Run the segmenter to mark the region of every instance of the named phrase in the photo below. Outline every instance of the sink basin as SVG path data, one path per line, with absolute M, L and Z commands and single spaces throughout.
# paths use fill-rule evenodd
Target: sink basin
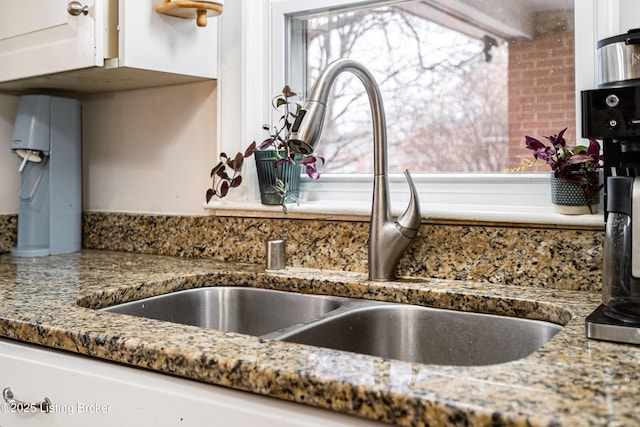
M 516 360 L 534 352 L 553 337 L 563 327 L 547 322 L 493 315 L 432 308 L 402 304 L 251 288 L 233 287 L 209 287 L 176 292 L 126 303 L 102 309 L 106 311 L 251 335 L 272 339 L 418 363 L 467 366 L 496 364 Z
M 181 291 L 121 304 L 103 309 L 103 311 L 125 314 L 231 332 L 235 332 L 259 336 L 296 324 L 303 323 L 316 318 L 341 306 L 343 299 L 336 297 L 321 296 L 252 288 L 226 287 L 208 287 Z
M 531 354 L 552 338 L 562 328 L 554 323 L 484 314 L 455 311 L 400 304 L 399 303 L 357 308 L 304 326 L 280 338 L 285 341 L 407 361 L 429 364 L 475 366 L 501 363 L 515 360 Z

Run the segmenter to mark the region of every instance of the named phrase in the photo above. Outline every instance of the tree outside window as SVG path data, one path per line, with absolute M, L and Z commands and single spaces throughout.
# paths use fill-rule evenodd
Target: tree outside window
M 537 77 L 527 76 L 528 64 L 535 49 L 536 37 L 524 40 L 504 38 L 478 28 L 469 29 L 469 24 L 448 26 L 415 12 L 411 5 L 420 1 L 395 5 L 343 11 L 306 17 L 296 25 L 305 47 L 307 87 L 311 86 L 322 69 L 337 58 L 349 58 L 362 62 L 374 75 L 382 91 L 387 121 L 390 173 L 400 173 L 405 167 L 416 173 L 501 172 L 520 165 L 529 153 L 520 149 L 526 134 L 541 136 L 551 134 L 575 122 L 572 87 L 568 87 L 555 101 L 568 99 L 569 117 L 553 117 L 552 110 L 548 120 L 536 123 L 535 118 L 544 114 L 533 111 L 532 119 L 524 116 L 541 105 L 540 99 L 525 96 L 545 75 L 535 71 Z M 318 149 L 327 159 L 325 173 L 372 173 L 372 127 L 367 96 L 356 77 L 347 73 L 338 77 L 329 103 L 323 135 Z M 547 45 L 568 32 L 571 40 L 561 43 L 573 47 L 572 27 L 565 22 L 540 35 Z M 561 64 L 551 64 L 550 75 L 564 73 L 568 82 L 573 82 L 573 71 L 570 58 Z M 547 86 L 536 87 L 545 93 L 554 92 L 547 80 Z M 543 109 L 549 111 L 554 100 L 548 99 Z M 517 69 L 519 79 L 514 78 Z

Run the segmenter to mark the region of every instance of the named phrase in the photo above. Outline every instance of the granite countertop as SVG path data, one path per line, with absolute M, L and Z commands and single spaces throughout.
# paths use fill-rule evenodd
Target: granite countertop
M 591 293 L 428 279 L 403 279 L 387 283 L 367 282 L 365 274 L 292 268 L 280 273 L 265 273 L 262 266 L 102 251 L 85 251 L 74 254 L 37 258 L 0 257 L 0 336 L 155 370 L 171 374 L 401 425 L 528 426 L 640 426 L 637 391 L 640 378 L 640 347 L 595 341 L 584 338 L 584 318 L 599 305 L 600 295 Z M 98 311 L 94 308 L 175 290 L 214 285 L 250 286 L 428 305 L 542 319 L 566 325 L 548 344 L 528 357 L 509 363 L 475 367 L 439 366 L 403 362 L 307 346 Z

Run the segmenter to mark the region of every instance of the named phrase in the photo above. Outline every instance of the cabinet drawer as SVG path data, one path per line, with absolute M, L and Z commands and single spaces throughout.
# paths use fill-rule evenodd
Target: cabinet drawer
M 0 425 L 16 427 L 27 426 L 126 426 L 244 426 L 253 425 L 287 427 L 292 426 L 357 426 L 380 425 L 371 421 L 284 401 L 143 370 L 72 354 L 0 339 L 0 389 L 10 388 L 16 400 L 27 402 L 41 402 L 46 396 L 51 402 L 51 410 L 48 414 L 0 402 Z

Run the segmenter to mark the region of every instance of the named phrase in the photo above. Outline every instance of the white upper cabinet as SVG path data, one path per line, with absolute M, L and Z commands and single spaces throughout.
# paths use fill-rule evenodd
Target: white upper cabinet
M 215 78 L 217 66 L 217 18 L 209 19 L 206 27 L 197 27 L 195 19 L 185 19 L 160 14 L 155 11 L 155 6 L 163 0 L 120 0 L 119 27 L 119 58 L 121 66 L 202 77 Z
M 27 2 L 20 0 L 3 0 L 3 12 L 0 17 L 0 79 L 4 81 L 86 67 L 102 64 L 102 59 L 97 57 L 96 40 L 96 29 L 102 22 L 96 23 L 95 0 L 87 0 L 85 3 L 92 14 L 84 16 L 80 10 L 78 17 L 67 12 L 67 0 L 34 0 Z M 102 20 L 103 14 L 98 13 L 98 18 Z
M 209 19 L 206 27 L 197 27 L 195 19 L 184 19 L 157 13 L 154 7 L 164 0 L 84 0 L 80 1 L 58 0 L 2 0 L 3 11 L 0 15 L 0 92 L 27 92 L 53 90 L 66 92 L 93 93 L 182 83 L 217 78 L 217 18 Z

